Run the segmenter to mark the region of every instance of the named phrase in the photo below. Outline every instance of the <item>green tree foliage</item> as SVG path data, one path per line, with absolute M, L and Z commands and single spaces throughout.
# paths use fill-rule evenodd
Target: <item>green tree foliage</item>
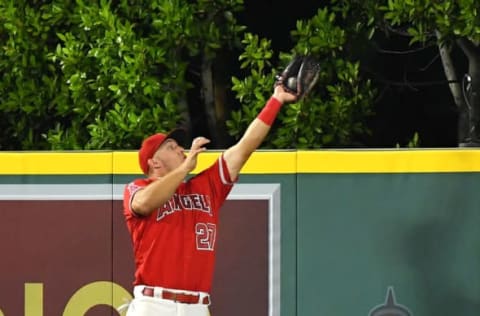
M 375 90 L 368 79 L 360 77 L 359 62 L 348 58 L 343 50 L 348 37 L 345 31 L 335 24 L 336 14 L 323 7 L 309 20 L 297 22 L 296 29 L 290 33 L 296 45 L 290 52 L 280 52 L 280 66 L 274 67 L 273 56 L 269 41 L 250 34 L 244 37 L 245 52 L 240 56 L 242 67 L 251 71 L 243 80 L 233 77 L 233 88 L 242 104 L 242 108 L 232 114 L 232 119 L 227 122 L 231 134 L 238 138 L 247 125 L 256 115 L 266 101 L 265 97 L 269 96 L 266 91 L 272 91 L 274 75 L 282 71 L 281 65 L 285 66 L 294 54 L 311 54 L 319 60 L 322 68 L 319 81 L 307 98 L 297 103 L 286 105 L 286 109 L 281 112 L 274 127 L 277 129 L 275 133 L 271 133 L 266 145 L 271 148 L 306 148 L 358 146 L 358 137 L 369 133 L 364 120 L 372 114 L 373 101 Z
M 376 89 L 362 72 L 357 50 L 378 31 L 402 33 L 410 37 L 412 46 L 437 44 L 451 91 L 460 113 L 459 143 L 477 143 L 480 128 L 479 1 L 473 0 L 454 1 L 394 0 L 373 1 L 331 0 L 327 8 L 320 8 L 307 20 L 299 20 L 290 34 L 293 44 L 290 51 L 273 52 L 270 40 L 245 31 L 234 16 L 243 9 L 243 0 L 201 0 L 193 2 L 182 0 L 109 0 L 86 1 L 56 0 L 46 1 L 6 0 L 0 2 L 0 69 L 3 79 L 0 83 L 0 112 L 3 130 L 0 134 L 0 149 L 136 149 L 145 134 L 170 129 L 180 124 L 191 125 L 189 94 L 197 94 L 207 113 L 210 134 L 218 134 L 220 112 L 234 103 L 240 107 L 231 114 L 226 127 L 233 138 L 238 139 L 248 124 L 257 114 L 272 91 L 274 75 L 280 72 L 294 54 L 313 54 L 321 63 L 322 69 L 319 81 L 307 99 L 286 106 L 277 119 L 272 133 L 263 145 L 269 148 L 307 148 L 356 146 L 369 132 L 364 122 L 372 113 Z M 241 69 L 232 73 L 231 86 L 219 84 L 217 76 L 221 70 L 220 55 L 227 50 L 238 53 Z M 450 56 L 454 48 L 464 53 L 469 71 L 461 71 Z M 233 90 L 236 100 L 225 100 L 226 90 Z
M 54 63 L 48 57 L 49 52 L 55 48 L 55 29 L 64 25 L 64 14 L 69 8 L 46 6 L 36 2 L 28 6 L 25 1 L 1 1 L 0 6 L 0 40 L 1 44 L 0 57 L 0 70 L 2 74 L 2 81 L 0 81 L 0 118 L 2 122 L 2 131 L 0 138 L 0 149 L 25 149 L 46 148 L 48 144 L 46 139 L 39 134 L 49 130 L 51 122 L 59 122 L 63 120 L 62 116 L 56 114 L 58 107 L 63 107 L 70 102 L 64 93 L 67 89 L 62 80 L 61 72 Z
M 0 109 L 5 123 L 1 141 L 2 149 L 123 149 L 136 148 L 145 134 L 170 129 L 180 124 L 189 124 L 187 92 L 192 89 L 198 89 L 208 112 L 219 105 L 213 101 L 218 90 L 231 88 L 215 86 L 212 68 L 221 49 L 234 49 L 243 35 L 244 27 L 237 23 L 234 13 L 242 10 L 243 0 L 227 0 L 187 2 L 183 0 L 161 1 L 81 1 L 10 1 L 0 3 L 0 33 L 2 44 L 0 68 L 5 75 L 0 85 Z M 320 10 L 310 21 L 299 21 L 292 35 L 297 44 L 291 52 L 272 53 L 269 41 L 248 33 L 243 38 L 244 51 L 240 56 L 242 67 L 248 74 L 244 79 L 233 78 L 233 89 L 242 106 L 240 111 L 232 113 L 228 126 L 230 134 L 238 138 L 266 101 L 265 97 L 271 94 L 274 76 L 294 53 L 312 53 L 322 60 L 322 73 L 318 88 L 305 102 L 289 105 L 279 118 L 277 137 L 266 140 L 265 145 L 272 148 L 337 146 L 350 145 L 355 135 L 366 132 L 361 120 L 369 114 L 372 95 L 369 82 L 361 79 L 358 70 L 358 63 L 341 57 L 346 36 L 343 30 L 334 25 L 335 15 L 325 10 Z M 196 69 L 199 85 L 187 79 L 187 72 Z M 211 132 L 215 133 L 214 125 L 210 124 Z
M 244 29 L 235 20 L 233 13 L 242 8 L 242 0 L 197 1 L 193 3 L 183 0 L 121 1 L 32 1 L 13 0 L 0 2 L 0 39 L 3 47 L 0 53 L 0 68 L 5 78 L 0 84 L 0 109 L 4 128 L 1 141 L 2 149 L 97 149 L 136 148 L 146 134 L 173 128 L 188 119 L 186 94 L 193 84 L 185 78 L 192 59 L 201 56 L 203 60 L 212 60 L 219 48 L 235 44 L 236 35 Z

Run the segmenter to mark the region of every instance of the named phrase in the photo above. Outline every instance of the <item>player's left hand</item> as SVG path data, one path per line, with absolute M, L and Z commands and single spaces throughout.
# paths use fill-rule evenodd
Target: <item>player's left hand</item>
M 288 103 L 297 101 L 298 97 L 297 95 L 291 92 L 286 90 L 283 85 L 276 85 L 274 91 L 273 97 L 274 97 L 278 100 L 283 103 Z
M 276 76 L 275 86 L 282 86 L 284 90 L 296 95 L 296 101 L 299 101 L 308 95 L 311 90 L 318 80 L 320 69 L 320 64 L 311 55 L 304 56 L 296 55 L 289 63 L 280 75 Z
M 192 170 L 196 168 L 198 154 L 206 150 L 206 149 L 205 145 L 211 142 L 210 141 L 210 140 L 204 137 L 196 137 L 192 142 L 192 144 L 184 163 L 186 164 L 188 170 Z

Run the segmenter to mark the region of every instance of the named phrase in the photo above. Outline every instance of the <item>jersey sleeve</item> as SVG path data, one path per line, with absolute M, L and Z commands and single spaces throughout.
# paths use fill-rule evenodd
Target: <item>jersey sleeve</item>
M 238 177 L 232 180 L 231 178 L 226 161 L 224 158 L 223 154 L 222 154 L 217 161 L 219 165 L 218 169 L 219 171 L 221 180 L 223 185 L 229 186 L 231 187 L 236 181 L 237 183 Z
M 123 200 L 124 215 L 125 215 L 127 219 L 131 218 L 133 215 L 133 217 L 137 217 L 136 213 L 132 211 L 132 201 L 135 194 L 139 190 L 143 188 L 147 185 L 147 182 L 140 179 L 137 179 L 127 184 L 124 189 Z
M 190 180 L 193 191 L 201 191 L 209 195 L 214 207 L 214 210 L 218 210 L 226 199 L 228 195 L 239 178 L 231 179 L 223 154 L 215 161 L 215 163 L 194 177 Z
M 222 154 L 217 160 L 211 169 L 209 178 L 211 187 L 215 190 L 215 194 L 218 194 L 221 199 L 225 199 L 230 192 L 234 184 L 238 180 L 238 176 L 236 179 L 231 179 L 230 174 L 228 170 L 227 163 Z

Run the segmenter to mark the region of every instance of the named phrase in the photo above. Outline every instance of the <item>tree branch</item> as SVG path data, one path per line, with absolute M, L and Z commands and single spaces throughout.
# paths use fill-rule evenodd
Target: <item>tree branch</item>
M 466 100 L 463 96 L 463 88 L 461 83 L 449 85 L 450 90 L 454 99 L 454 101 L 457 106 L 459 116 L 458 121 L 458 133 L 457 138 L 460 144 L 464 143 L 466 139 L 468 139 L 470 132 L 469 112 L 467 106 Z M 446 44 L 445 42 L 441 41 L 443 35 L 436 29 L 436 35 L 437 37 L 439 50 L 445 74 L 448 80 L 454 80 L 458 81 L 457 74 L 450 53 L 451 47 Z
M 469 125 L 468 137 L 467 141 L 475 146 L 479 146 L 480 142 L 480 50 L 473 42 L 466 38 L 459 38 L 456 42 L 468 59 L 468 76 L 469 80 L 468 87 L 466 85 L 462 85 L 462 91 L 464 94 L 464 99 L 467 106 L 467 109 Z
M 375 50 L 379 52 L 380 53 L 395 55 L 403 55 L 417 53 L 434 46 L 436 44 L 432 44 L 414 49 L 400 51 L 392 50 L 388 50 L 381 48 L 374 42 L 372 44 Z
M 462 94 L 460 82 L 457 77 L 456 70 L 451 57 L 450 52 L 451 48 L 444 43 L 439 43 L 438 46 L 444 70 L 446 77 L 449 82 L 456 82 L 456 84 L 449 85 L 449 87 L 453 96 L 455 103 L 459 108 L 465 105 L 465 103 Z M 440 40 L 441 38 L 441 33 L 438 31 L 436 31 L 437 39 Z
M 470 61 L 476 61 L 478 62 L 480 54 L 480 49 L 476 46 L 475 46 L 473 42 L 465 38 L 458 38 L 456 42 Z

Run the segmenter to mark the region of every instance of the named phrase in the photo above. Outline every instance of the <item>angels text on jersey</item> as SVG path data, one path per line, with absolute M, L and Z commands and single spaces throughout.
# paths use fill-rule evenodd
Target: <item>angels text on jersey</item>
M 212 210 L 210 202 L 210 198 L 208 195 L 198 194 L 179 194 L 175 193 L 169 201 L 165 203 L 162 207 L 158 209 L 157 216 L 157 222 L 169 215 L 179 211 L 197 211 L 204 212 L 212 216 Z

